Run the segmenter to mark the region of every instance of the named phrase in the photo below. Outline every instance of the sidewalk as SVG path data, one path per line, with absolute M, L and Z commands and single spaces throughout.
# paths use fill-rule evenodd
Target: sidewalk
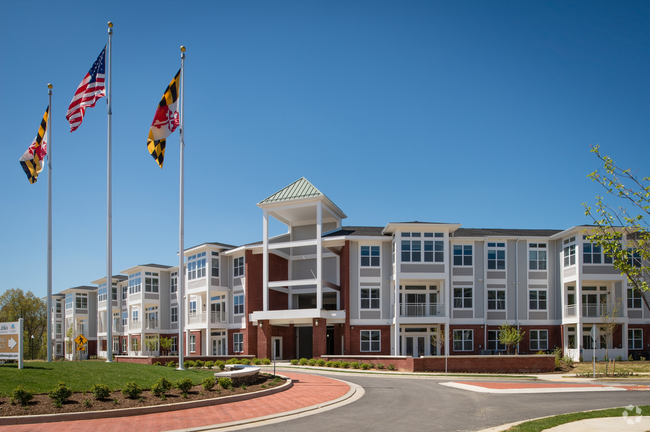
M 347 396 L 351 396 L 351 386 L 342 381 L 326 377 L 292 372 L 281 373 L 293 380 L 293 387 L 285 391 L 251 400 L 171 412 L 92 420 L 5 426 L 0 426 L 0 432 L 86 432 L 90 430 L 99 430 L 103 432 L 133 430 L 140 432 L 155 432 L 175 430 L 187 430 L 191 428 L 209 429 L 235 422 L 251 422 L 262 417 L 277 417 L 296 410 L 308 410 Z

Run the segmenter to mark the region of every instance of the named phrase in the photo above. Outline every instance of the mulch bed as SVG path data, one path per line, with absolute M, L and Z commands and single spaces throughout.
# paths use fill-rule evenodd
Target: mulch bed
M 265 375 L 260 375 L 258 381 L 254 384 L 249 385 L 244 389 L 237 387 L 230 389 L 222 389 L 217 385 L 210 391 L 204 390 L 201 385 L 194 386 L 184 399 L 182 393 L 176 389 L 169 390 L 164 401 L 147 390 L 143 391 L 141 398 L 131 399 L 124 396 L 120 391 L 112 392 L 109 399 L 101 400 L 96 400 L 90 392 L 82 393 L 75 393 L 63 404 L 61 408 L 57 408 L 47 394 L 36 394 L 27 408 L 21 406 L 17 404 L 13 405 L 8 397 L 0 397 L 0 416 L 17 416 L 85 412 L 162 405 L 216 398 L 255 392 L 283 384 L 273 384 L 273 378 Z M 85 400 L 89 401 L 90 405 L 83 404 Z

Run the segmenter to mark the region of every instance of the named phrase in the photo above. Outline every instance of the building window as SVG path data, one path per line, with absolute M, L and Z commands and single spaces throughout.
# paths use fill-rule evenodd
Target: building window
M 173 323 L 177 323 L 178 321 L 178 307 L 176 306 L 172 307 L 171 308 L 171 322 Z
M 360 288 L 361 304 L 361 309 L 380 309 L 380 288 Z
M 642 299 L 641 295 L 638 291 L 633 288 L 628 288 L 627 291 L 627 308 L 630 309 L 641 309 L 642 307 Z
M 107 300 L 107 284 L 105 283 L 98 285 L 98 302 L 105 301 Z
M 505 270 L 506 267 L 505 262 L 505 242 L 500 242 L 496 243 L 490 242 L 488 245 L 488 270 Z
M 178 272 L 172 272 L 170 276 L 170 292 L 175 294 L 178 290 Z
M 172 343 L 171 344 L 170 351 L 173 353 L 177 353 L 178 350 L 177 337 L 172 337 L 171 339 Z
M 133 309 L 132 312 L 132 321 L 135 322 L 139 321 L 139 310 L 137 309 Z
M 139 351 L 139 347 L 138 338 L 134 337 L 133 337 L 131 339 L 131 350 L 134 351 Z
M 214 252 L 214 251 L 210 254 L 212 254 L 211 263 L 211 276 L 214 277 L 219 277 L 219 252 Z
M 122 352 L 125 353 L 128 351 L 127 342 L 128 344 L 128 339 L 124 338 L 123 340 L 122 338 Z
M 453 258 L 453 266 L 472 266 L 472 245 L 454 245 L 453 250 L 454 257 Z
M 428 233 L 402 232 L 401 249 L 402 253 L 401 258 L 403 262 L 444 262 L 444 241 L 440 240 L 433 240 L 434 237 L 444 237 L 444 233 Z M 424 236 L 424 257 L 422 254 L 423 238 Z M 408 241 L 403 239 L 408 237 Z M 432 240 L 427 240 L 429 238 Z
M 472 309 L 473 288 L 454 288 L 454 309 Z
M 488 330 L 488 336 L 487 349 L 497 351 L 506 351 L 506 346 L 499 340 L 499 336 L 500 330 Z
M 544 351 L 548 349 L 548 330 L 530 330 L 530 351 Z
M 529 290 L 529 310 L 539 310 L 543 311 L 547 310 L 547 290 Z
M 196 336 L 194 335 L 190 335 L 189 340 L 189 348 L 190 352 L 195 352 L 196 350 Z
M 564 267 L 569 267 L 567 266 L 575 265 L 575 244 L 571 244 L 575 242 L 575 236 L 570 238 L 563 241 L 564 248 L 563 249 L 563 255 Z
M 190 280 L 201 278 L 206 276 L 206 251 L 201 253 L 195 254 L 187 258 L 187 279 Z
M 568 349 L 575 349 L 576 347 L 576 342 L 575 327 L 567 327 L 567 329 Z
M 234 269 L 233 273 L 234 277 L 244 276 L 244 257 L 239 257 L 234 259 L 233 264 L 234 262 Z
M 547 256 L 546 243 L 529 243 L 529 270 L 547 270 Z
M 87 293 L 76 293 L 75 297 L 76 305 L 76 309 L 87 309 L 88 307 L 88 300 Z
M 506 292 L 503 288 L 498 290 L 488 290 L 488 310 L 506 310 Z
M 61 334 L 62 326 L 62 324 L 60 323 L 56 323 L 56 334 L 59 335 Z
M 125 330 L 128 324 L 128 312 L 124 311 L 123 313 L 122 311 L 122 325 Z
M 128 285 L 127 287 L 126 285 L 122 287 L 122 299 L 125 300 L 127 299 L 128 289 Z
M 380 334 L 380 330 L 361 330 L 360 333 L 361 344 L 360 348 L 361 352 L 374 352 L 381 351 Z
M 453 347 L 454 351 L 473 351 L 473 330 L 453 330 Z
M 56 347 L 56 354 L 58 355 L 62 355 L 62 346 L 61 344 L 57 344 Z
M 376 267 L 380 266 L 380 246 L 361 246 L 360 251 L 361 249 L 361 267 Z
M 56 313 L 58 314 L 62 313 L 62 306 L 60 301 L 57 301 L 56 304 Z
M 160 275 L 156 272 L 145 272 L 145 292 L 159 293 L 159 282 L 158 275 Z
M 241 294 L 239 295 L 235 295 L 234 298 L 234 306 L 233 313 L 237 315 L 238 314 L 244 314 L 245 309 L 244 308 L 244 296 L 245 295 Z
M 133 294 L 140 293 L 141 291 L 141 272 L 138 272 L 133 274 L 129 275 L 128 283 L 129 287 L 129 294 Z
M 595 243 L 583 243 L 583 264 L 599 264 L 603 263 L 608 264 L 612 264 L 613 261 L 611 256 L 602 253 L 601 246 Z M 583 240 L 587 238 L 587 236 L 583 236 Z
M 66 309 L 66 310 L 74 308 L 73 307 L 74 299 L 72 293 L 69 293 L 65 295 Z
M 189 307 L 189 313 L 192 317 L 193 316 L 197 314 L 197 301 L 195 296 L 193 296 L 190 298 Z
M 628 329 L 628 349 L 633 350 L 639 350 L 643 349 L 643 329 Z
M 233 351 L 236 352 L 243 352 L 243 333 L 234 333 L 233 336 Z
M 640 268 L 642 263 L 642 260 L 641 255 L 637 250 L 630 248 L 628 248 L 628 263 L 631 267 Z M 610 259 L 610 264 L 611 262 L 611 257 Z

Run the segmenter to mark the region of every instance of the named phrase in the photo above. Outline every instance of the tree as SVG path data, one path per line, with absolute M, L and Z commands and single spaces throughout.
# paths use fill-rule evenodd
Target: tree
M 608 351 L 609 347 L 613 340 L 614 333 L 619 325 L 620 324 L 616 322 L 619 317 L 619 311 L 621 303 L 620 297 L 617 302 L 611 310 L 611 311 L 604 310 L 601 315 L 600 336 L 602 338 L 605 340 L 605 350 L 606 348 L 605 358 L 609 359 Z M 608 364 L 606 361 L 606 376 L 608 373 Z
M 8 290 L 0 296 L 0 322 L 14 322 L 19 320 L 19 318 L 23 318 L 23 347 L 30 347 L 32 334 L 34 338 L 33 344 L 37 347 L 41 346 L 43 339 L 47 337 L 47 313 L 45 301 L 37 297 L 29 290 L 26 294 L 19 288 Z
M 620 168 L 609 156 L 601 155 L 600 148 L 597 144 L 591 150 L 603 163 L 603 169 L 592 172 L 588 177 L 602 186 L 606 192 L 629 207 L 617 206 L 607 203 L 602 195 L 596 196 L 595 210 L 584 202 L 585 214 L 593 219 L 594 226 L 588 238 L 593 243 L 601 247 L 602 251 L 612 260 L 613 266 L 626 276 L 629 284 L 643 300 L 646 307 L 650 311 L 650 305 L 643 292 L 650 290 L 647 282 L 650 275 L 650 227 L 647 219 L 650 215 L 650 177 L 639 177 L 629 169 Z
M 172 345 L 172 340 L 173 339 L 164 337 L 160 339 L 160 348 L 162 353 L 168 355 L 171 349 Z
M 523 339 L 525 332 L 520 330 L 516 327 L 512 326 L 506 322 L 499 327 L 498 338 L 499 342 L 507 346 L 507 353 L 511 353 L 511 348 L 520 343 Z
M 67 341 L 68 341 L 66 349 L 67 354 L 72 354 L 73 352 L 73 346 L 74 332 L 74 328 L 71 323 L 66 332 Z
M 438 355 L 439 355 L 445 343 L 445 336 L 446 330 L 447 329 L 443 330 L 440 325 L 436 330 L 436 332 L 432 334 L 431 333 L 430 339 L 431 337 L 431 345 L 432 345 L 436 346 L 436 350 Z

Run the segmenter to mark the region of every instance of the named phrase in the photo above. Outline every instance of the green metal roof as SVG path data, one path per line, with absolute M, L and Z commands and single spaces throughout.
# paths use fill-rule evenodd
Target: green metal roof
M 303 177 L 267 198 L 258 204 L 262 204 L 286 201 L 312 197 L 325 196 L 314 186 L 306 179 Z

